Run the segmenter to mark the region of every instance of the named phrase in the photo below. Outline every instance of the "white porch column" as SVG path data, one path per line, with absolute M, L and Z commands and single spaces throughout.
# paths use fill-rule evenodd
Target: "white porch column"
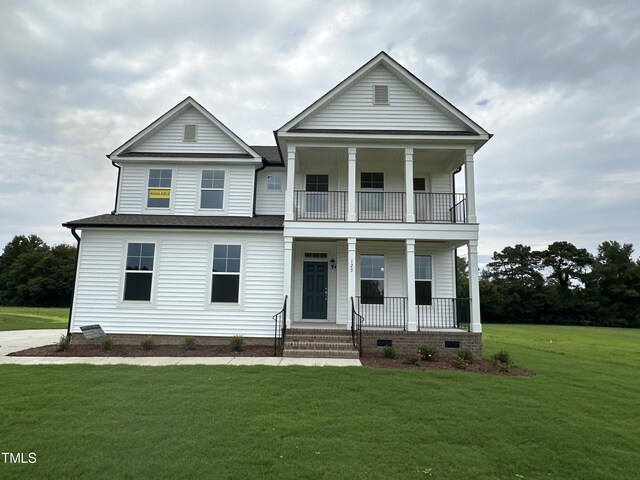
M 407 331 L 417 331 L 416 307 L 415 286 L 415 239 L 406 239 L 406 249 L 407 293 Z
M 468 249 L 469 286 L 469 296 L 471 304 L 471 308 L 470 331 L 476 333 L 481 333 L 482 331 L 480 312 L 479 281 L 478 276 L 478 260 L 477 256 L 478 240 L 471 240 L 467 243 Z
M 287 153 L 287 179 L 285 197 L 285 220 L 291 221 L 294 220 L 294 193 L 295 183 L 296 151 L 296 146 L 288 146 Z
M 348 306 L 349 318 L 347 324 L 347 328 L 350 328 L 351 324 L 351 317 L 350 319 L 352 305 L 350 300 L 353 298 L 355 302 L 356 292 L 356 238 L 348 238 L 347 275 L 348 279 L 347 286 Z
M 465 184 L 467 199 L 467 223 L 477 223 L 475 193 L 474 164 L 474 148 L 467 148 L 465 151 Z
M 356 221 L 356 148 L 350 146 L 348 149 L 348 205 L 347 221 Z
M 413 148 L 405 148 L 405 184 L 406 200 L 405 198 L 406 206 L 406 222 L 415 222 L 414 205 L 413 182 L 414 173 L 413 172 Z
M 287 312 L 286 323 L 287 327 L 291 327 L 293 314 L 292 301 L 292 264 L 293 260 L 292 243 L 292 237 L 284 237 L 284 278 L 283 297 L 287 295 Z

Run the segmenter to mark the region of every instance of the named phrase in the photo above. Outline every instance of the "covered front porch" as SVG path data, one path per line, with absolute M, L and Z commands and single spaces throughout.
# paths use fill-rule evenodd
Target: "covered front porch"
M 463 330 L 480 333 L 479 308 L 474 309 L 477 299 L 477 273 L 475 277 L 475 293 L 471 279 L 469 295 L 457 299 L 455 281 L 455 248 L 461 246 L 460 242 L 445 242 L 406 240 L 324 239 L 320 241 L 285 237 L 285 293 L 288 299 L 286 322 L 288 328 L 328 328 L 351 329 L 354 313 L 362 317 L 362 329 L 396 329 L 400 331 Z

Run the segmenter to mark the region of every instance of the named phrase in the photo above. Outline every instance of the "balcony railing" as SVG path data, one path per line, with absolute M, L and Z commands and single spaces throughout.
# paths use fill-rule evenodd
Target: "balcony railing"
M 452 193 L 436 193 L 416 192 L 414 195 L 414 209 L 417 222 L 433 222 L 456 223 L 466 223 L 467 219 L 466 204 L 466 194 Z
M 469 326 L 470 320 L 470 299 L 466 298 L 431 298 L 431 305 L 416 305 L 416 315 L 419 330 L 426 329 L 438 329 L 447 328 L 456 329 Z
M 346 191 L 331 191 L 323 192 L 295 191 L 295 212 L 296 220 L 331 220 L 346 221 L 348 208 L 347 203 L 348 199 Z
M 328 191 L 324 192 L 308 191 L 294 191 L 295 220 L 330 221 L 346 221 L 348 216 L 348 191 Z M 467 223 L 466 194 L 415 192 L 414 197 L 414 208 L 416 222 L 433 223 Z M 356 208 L 355 217 L 358 222 L 406 222 L 406 192 L 371 192 L 355 192 Z

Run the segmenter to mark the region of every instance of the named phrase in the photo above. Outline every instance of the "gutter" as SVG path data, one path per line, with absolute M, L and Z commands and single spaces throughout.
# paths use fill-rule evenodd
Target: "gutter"
M 253 197 L 253 205 L 252 212 L 253 216 L 256 216 L 256 206 L 257 190 L 258 176 L 258 172 L 262 171 L 263 170 L 267 167 L 267 163 L 265 159 L 263 157 L 262 159 L 262 166 L 256 169 L 255 172 L 254 182 Z
M 112 160 L 110 158 L 109 154 L 107 156 L 111 161 L 112 165 L 118 169 L 118 173 L 115 198 L 114 209 L 111 213 L 112 215 L 116 213 L 117 209 L 118 200 L 121 175 L 121 166 L 116 163 Z M 72 232 L 73 234 L 73 229 Z M 74 235 L 75 237 L 75 232 Z M 79 243 L 79 238 L 78 241 Z
M 71 229 L 71 233 L 77 242 L 77 246 L 75 262 L 73 283 L 74 287 L 72 293 L 72 301 L 70 306 L 67 330 L 67 339 L 70 335 L 70 326 L 72 317 L 73 309 L 75 294 L 75 288 L 77 280 L 77 275 L 79 259 L 79 255 L 81 238 L 76 232 L 76 227 L 72 225 Z

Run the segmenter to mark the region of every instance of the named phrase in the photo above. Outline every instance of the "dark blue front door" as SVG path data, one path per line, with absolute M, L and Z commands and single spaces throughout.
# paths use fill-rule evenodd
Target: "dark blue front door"
M 304 319 L 327 319 L 327 262 L 311 262 L 305 261 L 303 267 L 303 308 L 302 315 Z

